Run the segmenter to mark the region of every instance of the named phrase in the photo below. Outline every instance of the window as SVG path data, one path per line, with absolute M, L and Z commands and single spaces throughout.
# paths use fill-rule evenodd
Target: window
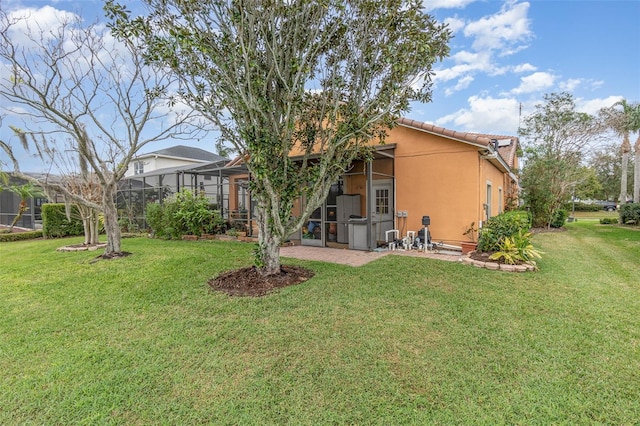
M 499 187 L 498 192 L 498 214 L 501 214 L 503 211 L 504 200 L 503 199 L 503 191 L 502 187 Z
M 389 214 L 389 189 L 376 189 L 375 197 L 375 202 L 376 202 L 375 206 L 376 214 Z
M 212 179 L 211 175 L 204 175 L 204 180 L 211 181 Z
M 144 163 L 141 161 L 137 161 L 135 162 L 134 163 L 134 174 L 136 175 L 144 173 Z

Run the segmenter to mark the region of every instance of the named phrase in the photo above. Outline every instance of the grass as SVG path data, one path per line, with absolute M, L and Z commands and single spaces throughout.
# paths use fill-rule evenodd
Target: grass
M 134 254 L 128 258 L 90 263 L 95 253 L 55 253 L 60 240 L 0 243 L 0 424 L 278 424 L 636 424 L 640 410 L 640 329 L 637 322 L 640 309 L 640 234 L 638 230 L 579 221 L 569 225 L 567 232 L 535 235 L 535 242 L 546 254 L 537 273 L 517 274 L 491 271 L 428 259 L 388 256 L 361 268 L 291 260 L 286 262 L 311 267 L 317 275 L 304 284 L 287 288 L 264 298 L 234 298 L 207 290 L 206 280 L 224 270 L 250 265 L 252 245 L 242 243 L 163 241 L 139 238 L 124 240 L 124 249 Z
M 586 220 L 598 220 L 602 218 L 619 218 L 619 212 L 617 211 L 610 212 L 602 210 L 599 211 L 591 212 L 583 212 L 577 211 L 572 215 L 576 218 L 580 221 L 581 219 Z M 569 212 L 570 217 L 572 214 Z

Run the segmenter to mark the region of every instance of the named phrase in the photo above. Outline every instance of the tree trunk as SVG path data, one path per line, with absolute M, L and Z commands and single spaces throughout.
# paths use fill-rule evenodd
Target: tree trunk
M 21 200 L 20 202 L 18 211 L 16 216 L 10 225 L 9 228 L 8 232 L 12 234 L 14 226 L 19 222 L 19 221 L 22 217 L 24 213 L 28 210 L 28 206 L 26 200 Z
M 83 216 L 82 220 L 83 224 L 84 238 L 84 245 L 90 245 L 91 243 L 91 227 L 92 219 L 89 217 Z
M 283 239 L 279 236 L 275 235 L 268 225 L 268 217 L 264 207 L 257 206 L 257 210 L 258 216 L 257 221 L 259 234 L 258 235 L 259 247 L 257 255 L 257 262 L 261 275 L 265 276 L 278 274 L 281 272 L 280 251 L 280 246 Z
M 91 233 L 91 244 L 98 244 L 99 242 L 100 219 L 100 217 L 98 211 L 94 210 L 93 210 L 92 214 Z
M 105 250 L 105 256 L 108 256 L 121 253 L 121 234 L 118 222 L 117 209 L 114 200 L 116 185 L 105 185 L 103 192 L 102 202 L 103 208 L 105 230 L 107 238 L 107 244 Z
M 627 199 L 628 178 L 627 177 L 629 155 L 631 148 L 628 135 L 625 135 L 623 141 L 621 149 L 622 151 L 621 188 L 620 192 L 619 201 L 622 204 L 626 203 Z
M 635 203 L 640 203 L 640 131 L 638 138 L 635 144 L 634 172 L 634 180 L 633 201 Z

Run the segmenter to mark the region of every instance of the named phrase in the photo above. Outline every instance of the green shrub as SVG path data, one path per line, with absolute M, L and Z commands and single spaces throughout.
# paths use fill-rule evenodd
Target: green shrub
M 146 219 L 154 235 L 160 238 L 178 239 L 183 235 L 195 235 L 199 236 L 205 233 L 220 233 L 226 229 L 226 223 L 222 218 L 219 211 L 213 210 L 207 199 L 202 195 L 196 195 L 192 191 L 184 189 L 164 200 L 163 204 L 151 203 L 146 206 Z
M 625 224 L 636 224 L 636 225 L 640 224 L 640 203 L 630 203 L 628 204 L 622 204 L 620 207 L 620 214 L 619 212 L 620 223 Z
M 84 228 L 76 207 L 72 205 L 71 220 L 67 219 L 65 211 L 65 204 L 59 204 L 49 203 L 42 206 L 43 234 L 45 238 L 58 238 L 62 237 L 84 235 Z
M 601 218 L 599 221 L 600 224 L 617 224 L 618 222 L 618 218 L 608 217 L 604 218 Z
M 559 209 L 553 214 L 552 219 L 550 225 L 553 228 L 561 228 L 565 223 L 568 216 L 568 212 L 564 209 Z
M 480 235 L 478 243 L 477 250 L 483 252 L 491 252 L 499 250 L 501 242 L 507 237 L 511 237 L 521 231 L 527 231 L 531 226 L 531 220 L 529 214 L 524 211 L 509 211 L 493 217 L 486 221 L 480 231 Z
M 572 210 L 579 212 L 597 212 L 603 209 L 602 205 L 593 203 L 589 204 L 585 203 L 577 202 L 573 204 L 569 203 L 565 204 L 564 208 L 568 211 Z
M 505 237 L 499 244 L 498 250 L 490 256 L 490 259 L 501 261 L 507 264 L 519 264 L 526 262 L 535 263 L 534 259 L 540 259 L 542 253 L 534 248 L 530 241 L 532 234 L 529 232 L 525 232 L 520 230 L 512 236 Z
M 9 233 L 0 233 L 0 242 L 7 242 L 24 240 L 31 239 L 41 238 L 43 236 L 43 232 L 40 229 L 35 231 L 23 232 L 15 233 L 17 232 Z

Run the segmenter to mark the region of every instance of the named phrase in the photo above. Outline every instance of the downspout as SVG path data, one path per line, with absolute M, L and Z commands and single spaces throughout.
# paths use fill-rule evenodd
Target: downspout
M 479 229 L 483 226 L 482 216 L 483 218 L 482 210 L 483 210 L 481 201 L 482 197 L 483 188 L 481 184 L 482 182 L 483 157 L 481 154 L 478 158 L 478 182 L 477 180 L 478 196 L 476 202 L 476 218 L 477 228 Z

